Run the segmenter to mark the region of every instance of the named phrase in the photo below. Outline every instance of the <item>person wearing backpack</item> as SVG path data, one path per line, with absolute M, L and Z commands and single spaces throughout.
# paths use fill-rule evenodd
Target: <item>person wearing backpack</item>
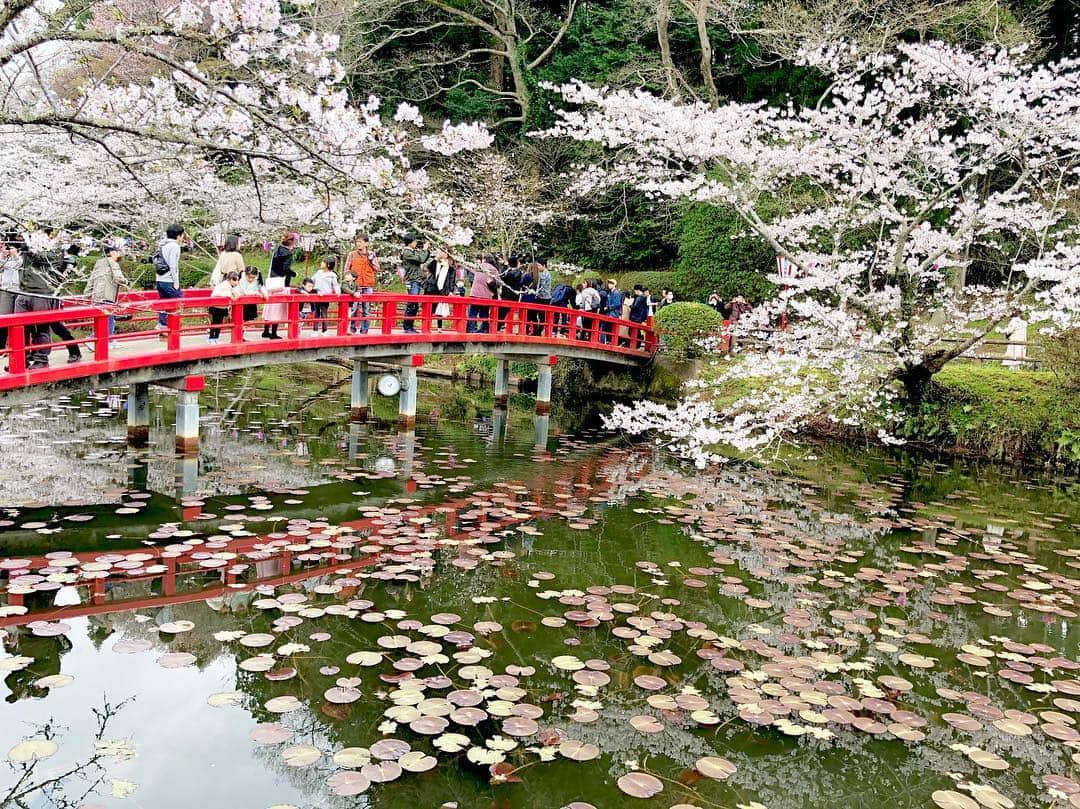
M 166 228 L 165 237 L 159 244 L 157 252 L 150 258 L 155 272 L 155 285 L 160 299 L 176 299 L 184 297 L 180 285 L 179 267 L 181 251 L 179 239 L 186 232 L 182 225 L 173 223 Z M 159 312 L 157 329 L 162 330 L 167 329 L 168 312 Z

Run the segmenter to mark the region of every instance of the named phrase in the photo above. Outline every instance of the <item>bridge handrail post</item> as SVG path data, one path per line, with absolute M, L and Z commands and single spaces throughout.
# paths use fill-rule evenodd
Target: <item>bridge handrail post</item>
M 381 332 L 385 335 L 391 334 L 396 320 L 397 306 L 396 302 L 388 301 L 382 302 L 381 317 Z
M 94 315 L 93 322 L 94 348 L 95 360 L 101 360 L 108 359 L 110 335 L 109 334 L 109 316 L 104 313 Z
M 170 351 L 179 351 L 181 346 L 181 339 L 182 319 L 179 310 L 168 311 L 166 316 L 167 328 L 167 349 Z
M 336 315 L 337 313 L 337 335 L 343 337 L 348 335 L 349 331 L 350 299 L 343 295 L 338 297 Z
M 297 340 L 300 336 L 300 310 L 301 302 L 291 295 L 287 305 L 288 318 L 287 323 L 287 332 L 289 340 Z
M 25 372 L 27 363 L 26 348 L 26 330 L 23 325 L 8 327 L 8 363 L 9 373 L 14 374 Z
M 233 343 L 242 342 L 244 339 L 244 325 L 243 312 L 244 304 L 233 302 L 230 307 L 231 333 L 231 340 Z
M 644 344 L 649 353 L 655 353 L 658 348 L 658 336 L 655 328 L 653 316 L 649 316 L 644 323 L 646 330 Z
M 465 333 L 467 330 L 467 305 L 463 302 L 453 302 L 452 308 L 453 325 L 456 332 Z
M 433 326 L 433 311 L 434 305 L 432 296 L 425 296 L 420 305 L 420 330 L 422 334 L 431 334 Z

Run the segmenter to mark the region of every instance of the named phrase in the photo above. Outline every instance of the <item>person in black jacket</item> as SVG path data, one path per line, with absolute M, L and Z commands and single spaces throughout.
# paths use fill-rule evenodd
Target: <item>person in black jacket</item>
M 633 289 L 633 298 L 628 315 L 629 320 L 634 323 L 640 324 L 645 323 L 649 316 L 649 297 L 641 286 L 635 285 Z M 640 350 L 643 346 L 643 342 L 640 337 L 640 332 L 635 346 Z
M 453 260 L 444 248 L 435 248 L 434 257 L 424 266 L 427 273 L 423 288 L 424 294 L 444 297 L 453 294 L 456 277 L 456 268 Z M 443 319 L 449 317 L 452 311 L 449 303 L 441 302 L 436 304 L 433 313 L 436 328 L 443 329 Z
M 516 301 L 520 300 L 522 274 L 517 256 L 510 256 L 502 273 L 498 296 L 501 300 Z M 507 317 L 511 311 L 509 307 L 500 307 L 498 311 L 498 331 L 505 330 Z
M 269 273 L 269 278 L 280 277 L 284 278 L 284 285 L 289 288 L 292 279 L 297 274 L 292 268 L 296 238 L 295 233 L 286 233 L 282 238 L 281 242 L 275 249 L 272 255 Z
M 56 292 L 61 283 L 66 255 L 60 252 L 32 253 L 22 245 L 24 250 L 20 291 L 15 300 L 15 313 L 48 311 L 58 307 L 59 301 L 56 297 Z M 50 323 L 26 326 L 27 364 L 28 369 L 49 367 Z
M 422 294 L 427 273 L 426 266 L 430 258 L 430 243 L 426 241 L 420 247 L 418 238 L 414 235 L 405 235 L 404 240 L 404 246 L 401 253 L 401 264 L 404 274 L 403 279 L 407 287 L 407 293 L 414 296 Z M 419 310 L 419 303 L 411 302 L 406 305 L 402 322 L 403 330 L 407 333 L 416 333 L 415 324 L 415 318 Z

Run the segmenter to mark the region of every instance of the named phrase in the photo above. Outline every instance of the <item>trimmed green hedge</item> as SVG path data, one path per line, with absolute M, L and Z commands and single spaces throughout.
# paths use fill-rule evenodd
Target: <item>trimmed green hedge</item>
M 677 296 L 692 300 L 704 301 L 714 292 L 727 302 L 739 294 L 755 305 L 775 295 L 775 287 L 765 276 L 775 270 L 775 255 L 765 241 L 755 234 L 746 234 L 746 227 L 731 209 L 707 204 L 695 204 L 687 207 L 678 223 L 679 258 L 675 269 Z
M 679 358 L 687 358 L 697 356 L 701 353 L 696 341 L 706 334 L 719 332 L 722 327 L 724 319 L 722 315 L 707 305 L 693 302 L 676 302 L 659 310 L 655 319 L 655 326 L 659 330 L 664 350 L 672 356 Z

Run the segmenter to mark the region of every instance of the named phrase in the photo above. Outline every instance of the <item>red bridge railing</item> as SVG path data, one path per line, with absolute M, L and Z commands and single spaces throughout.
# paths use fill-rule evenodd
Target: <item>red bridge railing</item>
M 0 330 L 7 331 L 7 347 L 0 351 L 0 360 L 7 365 L 7 373 L 0 373 L 0 391 L 126 370 L 226 356 L 247 355 L 334 346 L 457 342 L 541 345 L 557 350 L 561 346 L 584 347 L 644 361 L 657 352 L 658 340 L 651 318 L 644 323 L 547 305 L 454 296 L 376 294 L 364 296 L 338 295 L 307 295 L 291 290 L 268 297 L 251 296 L 234 299 L 212 298 L 209 290 L 187 290 L 181 299 L 159 299 L 155 293 L 130 293 L 115 305 L 67 304 L 49 311 L 0 315 Z M 92 355 L 75 364 L 30 368 L 31 352 L 74 347 L 91 351 Z M 228 322 L 221 324 L 220 343 L 207 344 L 209 306 L 228 309 Z M 78 333 L 73 339 L 33 344 L 34 331 L 47 332 L 56 323 Z M 114 336 L 109 338 L 109 315 L 123 316 Z M 262 339 L 261 329 L 276 326 L 281 339 Z M 156 328 L 160 313 L 166 314 L 166 328 Z M 406 311 L 413 304 L 415 315 Z

